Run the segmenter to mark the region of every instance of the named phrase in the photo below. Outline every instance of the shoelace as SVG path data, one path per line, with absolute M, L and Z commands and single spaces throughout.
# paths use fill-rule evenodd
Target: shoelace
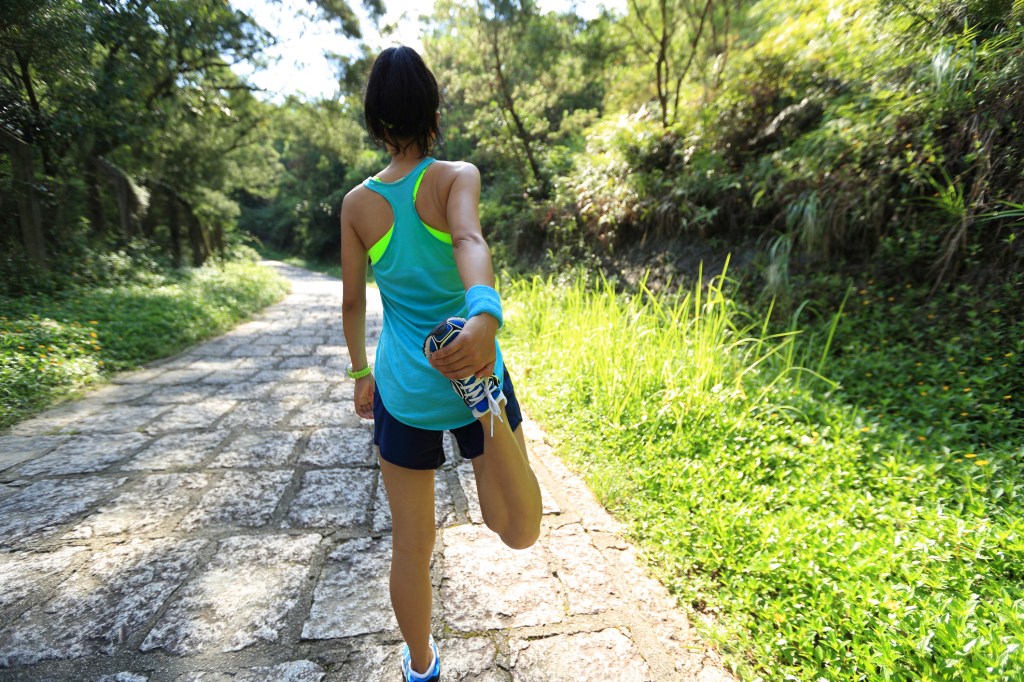
M 493 440 L 494 434 L 494 419 L 496 415 L 499 421 L 503 423 L 503 419 L 501 415 L 500 405 L 491 393 L 491 391 L 485 388 L 485 392 L 488 405 L 488 410 L 491 416 L 490 421 L 490 435 Z
M 504 421 L 501 415 L 500 404 L 492 395 L 489 385 L 489 379 L 483 379 L 471 384 L 475 388 L 483 390 L 488 406 L 488 411 L 491 415 L 490 426 L 490 435 L 493 440 L 494 434 L 494 419 L 496 415 L 500 422 Z M 471 394 L 467 385 L 460 382 L 452 381 L 453 386 L 455 386 L 457 391 L 466 403 L 468 404 L 471 400 L 473 404 L 477 404 L 481 401 L 476 396 Z

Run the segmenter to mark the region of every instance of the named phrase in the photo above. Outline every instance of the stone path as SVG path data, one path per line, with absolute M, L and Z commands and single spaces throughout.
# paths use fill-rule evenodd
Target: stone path
M 293 294 L 234 331 L 140 371 L 123 375 L 87 396 L 17 425 L 0 437 L 0 680 L 237 682 L 398 681 L 399 634 L 388 601 L 389 514 L 371 444 L 371 426 L 352 411 L 340 314 L 340 281 L 280 264 L 272 264 L 293 281 Z M 528 421 L 525 426 L 546 502 L 542 539 L 522 553 L 505 548 L 482 524 L 470 467 L 452 456 L 437 478 L 438 539 L 432 572 L 436 594 L 435 629 L 443 655 L 446 682 L 479 682 L 733 680 L 696 636 L 661 585 L 643 574 L 617 526 L 578 479 L 553 456 L 542 432 Z M 371 324 L 380 326 L 380 301 L 371 301 Z

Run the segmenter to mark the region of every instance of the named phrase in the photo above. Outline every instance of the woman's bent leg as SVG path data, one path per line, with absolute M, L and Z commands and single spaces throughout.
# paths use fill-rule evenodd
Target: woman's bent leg
M 415 672 L 423 672 L 431 665 L 432 655 L 429 645 L 432 605 L 432 586 L 430 578 L 430 563 L 435 541 L 434 490 L 434 471 L 405 469 L 379 458 L 383 479 L 392 515 L 393 543 L 390 582 L 390 593 L 393 607 L 402 635 L 409 647 Z
M 541 493 L 536 477 L 529 463 L 521 424 L 513 434 L 507 423 L 507 416 L 502 408 L 504 422 L 499 423 L 495 418 L 493 438 L 490 433 L 490 415 L 485 415 L 479 419 L 484 428 L 484 454 L 472 460 L 479 496 L 482 514 L 487 525 L 498 534 L 507 546 L 517 549 L 524 549 L 534 544 L 539 536 L 542 511 Z

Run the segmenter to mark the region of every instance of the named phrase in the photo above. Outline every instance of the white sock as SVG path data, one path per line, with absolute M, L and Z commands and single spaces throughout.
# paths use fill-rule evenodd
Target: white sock
M 410 682 L 415 682 L 427 680 L 429 679 L 435 664 L 435 658 L 432 648 L 431 650 L 431 659 L 430 663 L 426 669 L 426 672 L 422 673 L 418 673 L 412 669 Z

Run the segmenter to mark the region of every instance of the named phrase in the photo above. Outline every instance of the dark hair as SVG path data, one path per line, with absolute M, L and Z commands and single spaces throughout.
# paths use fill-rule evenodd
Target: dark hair
M 386 48 L 375 60 L 369 75 L 364 96 L 364 112 L 366 125 L 371 139 L 377 144 L 389 143 L 403 150 L 415 144 L 425 153 L 429 153 L 435 141 L 441 139 L 437 116 L 440 104 L 440 98 L 436 80 L 418 53 L 408 46 Z

